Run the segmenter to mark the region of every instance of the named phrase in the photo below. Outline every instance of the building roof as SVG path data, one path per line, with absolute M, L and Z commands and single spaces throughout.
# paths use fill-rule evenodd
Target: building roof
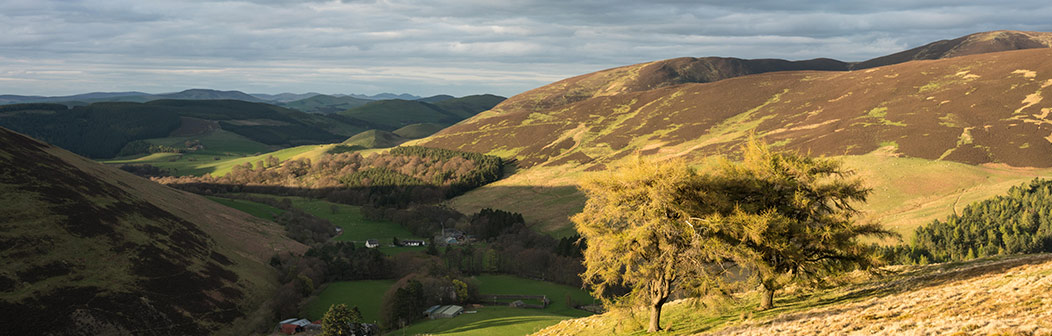
M 438 310 L 441 306 L 439 305 L 434 305 L 427 309 L 424 313 L 425 315 L 429 315 L 433 313 Z
M 436 313 L 440 315 L 445 315 L 450 316 L 454 315 L 463 311 L 463 307 L 462 306 L 452 305 L 447 305 L 449 306 L 444 306 L 437 312 Z

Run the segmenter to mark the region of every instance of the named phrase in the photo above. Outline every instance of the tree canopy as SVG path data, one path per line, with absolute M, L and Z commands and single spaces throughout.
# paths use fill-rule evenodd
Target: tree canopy
M 752 140 L 742 147 L 742 160 L 725 159 L 713 169 L 699 173 L 681 161 L 651 162 L 640 160 L 609 172 L 598 173 L 582 181 L 580 187 L 588 198 L 584 210 L 572 218 L 578 231 L 589 243 L 584 253 L 586 270 L 581 276 L 598 297 L 608 297 L 608 288 L 623 286 L 631 289 L 627 295 L 617 296 L 607 303 L 644 304 L 651 310 L 648 331 L 653 332 L 661 329 L 659 324 L 661 307 L 677 287 L 719 285 L 721 266 L 730 261 L 751 272 L 762 290 L 760 309 L 772 308 L 774 291 L 792 281 L 807 283 L 820 282 L 828 275 L 873 265 L 875 253 L 859 241 L 860 237 L 893 235 L 875 223 L 856 224 L 854 203 L 864 202 L 869 190 L 836 160 L 773 151 L 758 141 Z
M 336 304 L 331 306 L 327 313 L 324 316 L 322 320 L 322 336 L 352 335 L 356 335 L 360 334 L 359 330 L 362 320 L 362 316 L 357 307 L 351 308 L 344 304 Z
M 895 235 L 877 223 L 857 223 L 854 219 L 859 213 L 853 205 L 865 201 L 870 190 L 838 161 L 825 158 L 813 158 L 789 152 L 775 152 L 759 141 L 753 140 L 743 145 L 742 161 L 724 160 L 714 174 L 709 188 L 718 191 L 708 204 L 684 202 L 701 220 L 704 236 L 710 236 L 710 243 L 725 245 L 724 250 L 739 264 L 753 271 L 761 287 L 761 309 L 773 308 L 773 292 L 789 282 L 821 283 L 828 275 L 860 268 L 867 268 L 877 263 L 876 254 L 858 239 L 865 236 L 884 237 Z
M 677 198 L 682 188 L 698 178 L 698 174 L 681 162 L 648 162 L 639 160 L 627 166 L 613 171 L 595 174 L 581 183 L 580 187 L 588 198 L 584 210 L 572 218 L 577 230 L 590 243 L 584 253 L 586 270 L 582 275 L 584 282 L 592 285 L 595 296 L 606 299 L 607 289 L 622 286 L 631 288 L 630 293 L 618 299 L 627 304 L 644 303 L 651 309 L 648 331 L 652 332 L 660 330 L 659 322 L 662 305 L 667 301 L 678 283 L 694 275 L 699 268 L 693 266 L 698 262 L 712 259 L 704 248 L 694 249 L 694 230 L 686 220 L 692 215 L 684 211 Z

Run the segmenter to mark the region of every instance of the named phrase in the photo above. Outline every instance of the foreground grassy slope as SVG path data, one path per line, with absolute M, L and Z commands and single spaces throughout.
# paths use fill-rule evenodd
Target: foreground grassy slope
M 243 333 L 269 322 L 270 316 L 264 305 L 278 285 L 276 275 L 266 261 L 273 253 L 302 252 L 306 247 L 285 237 L 280 227 L 212 202 L 200 196 L 174 190 L 38 142 L 5 129 L 0 129 L 0 163 L 6 168 L 0 178 L 0 241 L 5 248 L 0 253 L 3 263 L 0 273 L 0 315 L 17 316 L 23 323 L 5 326 L 5 333 L 28 334 L 166 333 L 170 334 Z
M 775 309 L 761 312 L 752 311 L 758 302 L 751 295 L 733 299 L 725 309 L 690 300 L 681 300 L 667 304 L 662 317 L 662 325 L 669 329 L 664 335 L 716 334 L 721 335 L 813 335 L 817 333 L 832 334 L 898 335 L 903 334 L 988 334 L 1027 335 L 1052 333 L 1052 312 L 1046 308 L 1052 297 L 1052 255 L 1042 254 L 974 260 L 970 262 L 889 268 L 887 276 L 859 278 L 846 285 L 818 291 L 800 291 L 777 299 Z M 645 312 L 634 314 L 612 313 L 565 321 L 539 332 L 534 335 L 645 335 Z

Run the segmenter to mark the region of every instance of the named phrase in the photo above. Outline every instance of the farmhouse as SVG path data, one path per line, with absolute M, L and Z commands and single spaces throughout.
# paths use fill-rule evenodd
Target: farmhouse
M 365 244 L 366 247 L 369 248 L 374 248 L 379 247 L 379 243 L 378 240 L 374 239 L 368 239 Z

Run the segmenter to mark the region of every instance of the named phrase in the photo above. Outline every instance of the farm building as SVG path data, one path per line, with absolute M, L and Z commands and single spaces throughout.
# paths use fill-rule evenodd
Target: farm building
M 365 244 L 366 247 L 369 248 L 374 248 L 379 247 L 379 243 L 378 240 L 374 239 L 368 239 Z
M 401 242 L 400 240 L 401 246 L 413 247 L 418 246 L 425 246 L 426 242 L 422 240 L 402 240 Z
M 278 327 L 282 333 L 290 335 L 310 329 L 320 328 L 320 325 L 312 322 L 306 319 L 293 318 L 287 319 L 280 322 L 279 323 Z
M 446 305 L 444 306 L 433 306 L 424 312 L 430 319 L 445 318 L 452 318 L 463 313 L 463 307 L 456 305 Z

